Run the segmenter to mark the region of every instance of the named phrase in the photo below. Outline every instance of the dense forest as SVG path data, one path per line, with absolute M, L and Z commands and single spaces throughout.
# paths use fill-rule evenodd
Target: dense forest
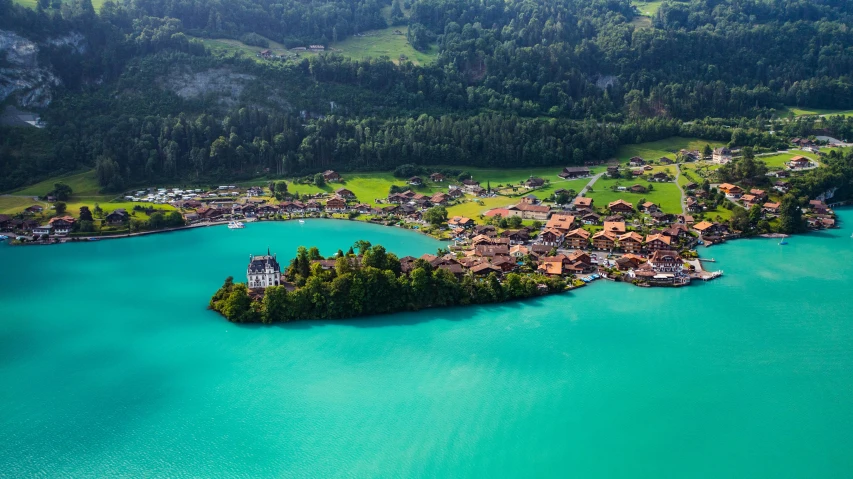
M 8 189 L 45 176 L 85 166 L 94 167 L 105 191 L 163 179 L 202 181 L 224 178 L 310 173 L 323 169 L 389 169 L 401 164 L 493 165 L 511 167 L 595 163 L 611 158 L 619 145 L 654 140 L 677 134 L 758 147 L 777 147 L 785 137 L 816 133 L 814 119 L 769 122 L 774 108 L 785 105 L 853 109 L 852 1 L 772 0 L 665 1 L 647 29 L 631 22 L 637 12 L 628 0 L 557 1 L 435 0 L 382 1 L 156 0 L 107 1 L 97 15 L 89 0 L 40 1 L 33 11 L 0 0 L 0 28 L 40 42 L 39 62 L 50 66 L 61 80 L 52 104 L 40 114 L 48 126 L 43 136 L 53 152 L 33 154 L 24 146 L 33 136 L 5 126 L 0 132 L 0 189 Z M 387 58 L 353 60 L 332 52 L 282 61 L 259 62 L 247 56 L 213 54 L 196 37 L 228 37 L 259 45 L 267 38 L 288 45 L 327 44 L 389 24 L 408 24 L 408 39 L 415 48 L 438 46 L 437 59 L 428 65 L 396 64 Z M 845 137 L 853 130 L 853 119 L 833 118 L 820 125 L 821 131 Z M 85 48 L 73 51 L 49 40 L 75 31 L 85 34 Z M 226 87 L 189 94 L 185 85 L 204 84 L 211 77 L 225 78 Z

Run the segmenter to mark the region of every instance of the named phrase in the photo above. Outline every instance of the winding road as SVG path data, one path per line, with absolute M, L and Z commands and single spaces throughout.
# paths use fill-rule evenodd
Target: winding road
M 581 190 L 576 197 L 575 200 L 584 196 L 584 195 L 593 185 L 601 176 L 605 174 L 606 173 L 602 172 L 593 176 L 590 180 Z

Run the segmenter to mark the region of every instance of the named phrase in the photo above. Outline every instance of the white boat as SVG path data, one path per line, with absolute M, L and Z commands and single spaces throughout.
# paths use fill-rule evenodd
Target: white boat
M 228 228 L 231 229 L 242 229 L 244 228 L 244 224 L 238 221 L 232 221 L 228 223 Z
M 297 221 L 299 221 L 299 223 L 304 224 L 305 222 L 305 221 L 301 219 Z
M 10 238 L 9 237 L 5 235 L 0 235 L 0 241 L 6 240 Z

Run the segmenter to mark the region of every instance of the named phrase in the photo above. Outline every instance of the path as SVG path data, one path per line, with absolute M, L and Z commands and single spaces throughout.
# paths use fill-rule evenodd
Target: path
M 605 174 L 606 173 L 602 172 L 593 176 L 587 184 L 581 190 L 576 197 L 575 200 L 584 196 L 584 195 L 593 185 L 601 176 Z
M 680 192 L 680 203 L 682 211 L 682 215 L 687 215 L 686 200 L 684 189 L 682 187 L 679 182 L 679 180 L 681 173 L 681 164 L 676 162 L 676 172 L 675 183 Z

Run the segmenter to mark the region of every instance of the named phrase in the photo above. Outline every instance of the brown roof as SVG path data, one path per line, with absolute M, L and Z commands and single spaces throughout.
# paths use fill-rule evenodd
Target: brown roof
M 588 239 L 590 235 L 588 231 L 581 228 L 577 228 L 567 233 L 566 237 L 571 237 L 575 236 L 580 237 L 583 239 Z
M 574 204 L 577 206 L 591 206 L 593 202 L 593 198 L 581 197 L 575 199 Z
M 575 221 L 575 216 L 571 215 L 563 214 L 553 214 L 546 224 L 546 228 L 554 228 L 563 230 L 567 230 L 571 228 Z
M 633 204 L 625 201 L 621 199 L 618 199 L 608 204 L 608 208 L 611 208 L 615 206 L 622 205 L 626 206 L 629 208 L 633 209 Z
M 660 234 L 653 234 L 655 235 L 651 235 L 647 236 L 646 241 L 647 244 L 653 242 L 651 241 L 659 240 L 667 244 L 667 245 L 671 244 L 671 237 Z
M 609 232 L 622 233 L 626 232 L 626 226 L 624 222 L 620 221 L 604 221 L 604 230 Z
M 641 235 L 637 233 L 632 231 L 624 234 L 618 237 L 619 242 L 626 241 L 631 241 L 642 242 L 643 239 Z

